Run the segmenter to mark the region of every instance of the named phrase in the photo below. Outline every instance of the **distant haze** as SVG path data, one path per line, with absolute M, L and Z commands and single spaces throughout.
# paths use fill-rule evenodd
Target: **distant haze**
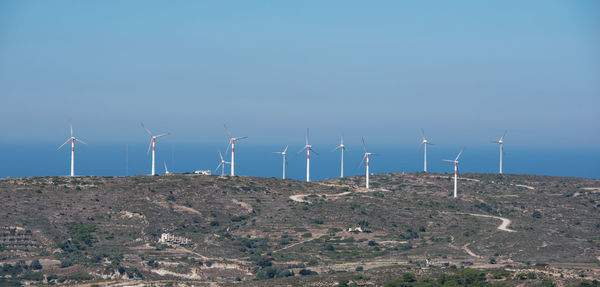
M 432 142 L 447 147 L 494 148 L 488 141 L 498 139 L 507 129 L 506 146 L 543 150 L 574 149 L 600 150 L 600 1 L 419 1 L 411 2 L 391 1 L 370 2 L 358 1 L 179 1 L 175 2 L 141 1 L 0 1 L 0 144 L 27 142 L 57 147 L 68 138 L 68 119 L 73 121 L 76 134 L 91 145 L 124 143 L 145 144 L 149 140 L 139 124 L 142 120 L 154 133 L 172 132 L 160 142 L 174 144 L 220 144 L 227 140 L 222 124 L 227 123 L 234 136 L 249 136 L 248 143 L 281 146 L 304 143 L 305 128 L 310 127 L 313 141 L 332 148 L 344 132 L 348 142 L 358 146 L 363 135 L 370 144 L 403 147 L 416 151 L 422 127 Z

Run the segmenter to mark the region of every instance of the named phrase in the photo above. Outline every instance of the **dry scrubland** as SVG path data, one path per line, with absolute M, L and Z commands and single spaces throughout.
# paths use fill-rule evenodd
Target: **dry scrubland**
M 408 286 L 432 277 L 442 286 L 447 275 L 467 286 L 470 276 L 488 284 L 525 285 L 548 284 L 550 280 L 559 285 L 569 285 L 600 278 L 600 180 L 520 175 L 464 174 L 459 182 L 459 199 L 451 198 L 452 182 L 450 174 L 386 174 L 371 176 L 373 189 L 363 190 L 364 178 L 360 176 L 309 183 L 271 178 L 227 177 L 191 175 L 115 177 L 49 177 L 0 179 L 0 285 L 77 283 L 106 284 L 156 283 L 162 285 L 177 281 L 197 285 L 216 283 L 228 285 L 273 286 L 288 285 L 323 286 L 339 285 L 379 286 L 387 282 L 393 286 Z M 194 244 L 184 247 L 159 244 L 158 239 L 163 231 L 190 238 Z M 349 228 L 359 227 L 364 232 L 348 232 Z

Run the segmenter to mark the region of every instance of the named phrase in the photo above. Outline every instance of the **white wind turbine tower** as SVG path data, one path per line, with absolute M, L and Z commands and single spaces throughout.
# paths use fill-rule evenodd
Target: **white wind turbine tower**
M 309 182 L 310 180 L 310 152 L 311 150 L 316 154 L 318 155 L 318 153 L 312 149 L 312 147 L 309 142 L 309 130 L 307 127 L 306 143 L 304 147 L 298 152 L 298 154 L 303 151 L 306 150 L 307 156 L 307 160 L 306 181 Z
M 456 199 L 457 195 L 457 172 L 458 160 L 463 151 L 462 149 L 454 160 L 442 160 L 442 161 L 454 163 L 454 196 Z
M 169 135 L 169 133 L 165 133 L 157 135 L 158 136 L 153 136 L 149 129 L 142 123 L 141 124 L 141 125 L 151 138 L 151 139 L 147 153 L 151 152 L 150 151 L 151 148 L 152 150 L 152 175 L 155 175 L 155 142 L 157 138 Z
M 367 152 L 365 141 L 363 136 L 362 140 L 364 152 L 364 155 L 362 160 L 359 166 L 360 167 L 365 160 L 366 158 L 366 187 L 368 190 L 369 186 L 369 174 L 370 176 L 369 169 L 369 157 L 372 155 L 376 155 L 375 153 L 371 153 Z
M 219 149 L 220 162 L 218 166 L 216 167 L 215 172 L 221 167 L 222 170 L 221 175 L 222 176 L 224 176 L 224 169 L 226 164 L 230 164 L 230 162 L 225 161 L 223 158 L 221 151 Z
M 282 179 L 285 179 L 286 177 L 286 169 L 287 161 L 286 157 L 288 146 L 287 144 L 285 148 L 282 152 L 272 152 L 275 154 L 281 154 L 283 158 L 283 174 Z
M 505 131 L 503 136 L 497 141 L 490 141 L 490 142 L 499 144 L 500 149 L 500 153 L 499 170 L 499 174 L 502 174 L 503 172 L 503 139 L 505 136 L 507 132 L 508 131 Z
M 235 142 L 239 140 L 245 139 L 247 138 L 246 136 L 242 137 L 232 137 L 226 125 L 224 125 L 225 128 L 230 141 L 228 146 L 226 150 L 230 149 L 229 148 L 229 144 L 231 146 L 231 163 L 230 161 L 231 169 L 231 176 L 234 176 L 234 148 Z
M 422 134 L 422 140 L 421 145 L 423 146 L 424 150 L 424 172 L 427 172 L 427 145 L 434 145 L 434 144 L 430 142 L 425 138 L 424 134 L 424 130 L 422 129 L 421 128 Z
M 344 176 L 344 151 L 348 151 L 349 153 L 349 150 L 345 147 L 343 139 L 344 139 L 343 134 L 341 136 L 341 140 L 340 145 L 339 145 L 332 151 L 341 150 L 341 171 L 340 178 L 343 178 Z
M 71 171 L 70 176 L 74 177 L 74 153 L 75 141 L 79 142 L 86 145 L 88 144 L 79 139 L 73 136 L 73 129 L 72 124 L 73 123 L 69 122 L 70 132 L 71 137 L 64 143 L 60 146 L 59 146 L 57 150 L 59 150 L 70 141 L 71 141 Z

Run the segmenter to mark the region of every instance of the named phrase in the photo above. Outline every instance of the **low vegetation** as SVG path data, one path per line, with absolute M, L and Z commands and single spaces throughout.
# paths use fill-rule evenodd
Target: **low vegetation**
M 0 179 L 0 267 L 0 285 L 15 285 L 27 283 L 74 284 L 86 282 L 141 280 L 149 283 L 175 281 L 196 284 L 203 282 L 256 286 L 302 285 L 307 286 L 335 285 L 346 286 L 541 286 L 598 286 L 600 250 L 600 205 L 599 180 L 521 175 L 465 174 L 459 184 L 459 199 L 452 199 L 450 174 L 377 174 L 371 177 L 374 188 L 368 191 L 363 188 L 364 178 L 360 176 L 309 183 L 269 178 L 229 177 L 191 175 L 115 177 L 49 177 Z M 184 246 L 159 242 L 162 232 L 189 238 L 191 243 Z M 510 220 L 507 230 L 499 229 L 502 219 Z

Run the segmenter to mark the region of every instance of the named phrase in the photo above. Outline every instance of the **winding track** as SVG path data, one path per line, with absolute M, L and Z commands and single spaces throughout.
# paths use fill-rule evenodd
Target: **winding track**
M 511 220 L 506 218 L 496 216 L 481 214 L 464 213 L 474 216 L 483 217 L 493 218 L 501 220 L 502 222 L 497 228 L 497 229 L 508 232 L 515 232 L 517 231 L 508 228 L 508 227 L 511 223 Z

